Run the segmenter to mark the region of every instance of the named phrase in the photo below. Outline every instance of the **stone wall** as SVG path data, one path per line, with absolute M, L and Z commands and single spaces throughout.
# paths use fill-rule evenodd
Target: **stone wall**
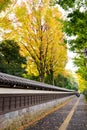
M 0 116 L 0 130 L 3 130 L 7 128 L 7 130 L 16 130 L 16 128 L 18 128 L 24 125 L 28 122 L 34 119 L 35 118 L 36 118 L 42 114 L 42 113 L 51 109 L 63 102 L 68 99 L 74 97 L 74 94 L 73 96 L 69 96 L 64 98 L 58 99 L 45 103 L 39 104 L 40 105 L 35 105 L 30 107 L 15 111 L 11 112 L 1 115 Z

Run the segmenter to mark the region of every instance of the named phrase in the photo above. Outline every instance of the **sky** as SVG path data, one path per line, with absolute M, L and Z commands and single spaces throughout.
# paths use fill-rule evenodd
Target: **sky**
M 68 63 L 66 65 L 66 69 L 71 71 L 72 73 L 76 73 L 75 72 L 77 69 L 78 68 L 74 65 L 73 60 L 73 59 L 76 55 L 76 54 L 68 50 L 67 52 L 68 56 Z

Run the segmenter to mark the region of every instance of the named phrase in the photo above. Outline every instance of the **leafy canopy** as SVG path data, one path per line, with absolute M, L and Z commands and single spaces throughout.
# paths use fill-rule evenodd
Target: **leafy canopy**
M 24 64 L 26 64 L 26 59 L 21 55 L 20 54 L 20 48 L 17 43 L 12 40 L 5 40 L 1 42 L 0 43 L 0 72 L 2 72 L 15 75 L 20 76 L 22 76 L 24 72 L 25 73 L 26 73 L 25 69 L 26 68 L 21 66 Z

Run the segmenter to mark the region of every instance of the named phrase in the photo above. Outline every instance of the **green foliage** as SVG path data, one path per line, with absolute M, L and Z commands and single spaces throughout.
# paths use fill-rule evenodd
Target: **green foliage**
M 66 10 L 69 8 L 73 7 L 74 5 L 75 0 L 56 0 L 56 3 L 60 5 L 61 6 Z
M 9 6 L 7 5 L 11 4 L 11 0 L 0 0 L 0 13 L 3 9 L 4 10 Z
M 80 8 L 81 7 L 86 8 L 87 4 L 87 0 L 56 0 L 56 3 L 60 5 L 63 9 L 68 10 L 70 9 L 68 8 L 73 8 L 74 9 L 79 7 Z
M 73 13 L 70 13 L 68 16 L 68 17 L 70 20 L 71 21 L 66 21 L 65 26 L 65 32 L 66 32 L 68 36 L 76 36 L 76 38 L 70 41 L 69 40 L 70 47 L 71 45 L 71 50 L 75 51 L 85 49 L 83 48 L 87 47 L 87 36 L 86 38 L 87 32 L 87 25 L 86 27 L 87 19 L 87 11 L 85 12 L 81 12 L 77 9 L 78 10 L 73 11 Z
M 40 81 L 39 78 L 39 76 L 32 75 L 28 75 L 28 73 L 25 78 L 32 80 L 39 81 Z
M 15 75 L 20 76 L 22 76 L 23 73 L 25 73 L 25 68 L 26 67 L 22 68 L 22 64 L 26 64 L 26 59 L 22 56 L 20 55 L 19 50 L 20 48 L 17 43 L 11 40 L 5 40 L 1 42 L 0 43 L 0 72 L 2 72 Z
M 76 38 L 69 41 L 70 49 L 76 53 L 77 53 L 77 55 L 75 59 L 74 60 L 75 65 L 77 65 L 78 69 L 77 73 L 79 73 L 86 81 L 87 77 L 87 73 L 86 75 L 87 69 L 87 59 L 84 53 L 85 48 L 87 48 L 87 25 L 86 27 L 87 19 L 87 11 L 83 12 L 79 12 L 81 11 L 78 9 L 74 11 L 68 15 L 68 18 L 71 20 L 66 22 L 67 24 L 68 25 L 64 28 L 66 28 L 65 30 L 68 36 L 76 36 Z
M 63 30 L 66 34 L 70 37 L 74 36 L 75 37 L 70 39 L 72 40 L 67 40 L 70 46 L 70 50 L 78 54 L 76 56 L 74 59 L 74 64 L 77 65 L 78 68 L 77 73 L 81 75 L 84 80 L 87 80 L 87 57 L 84 53 L 84 51 L 87 47 L 87 0 L 68 0 L 70 1 L 66 0 L 57 0 L 57 4 L 61 4 L 59 5 L 68 12 L 67 17 L 65 21 L 65 26 Z M 70 10 L 71 7 L 71 12 Z
M 49 84 L 54 85 L 54 81 L 53 72 L 51 69 L 49 73 L 48 72 L 45 78 L 45 83 Z
M 68 82 L 68 79 L 62 75 L 59 74 L 56 78 L 55 81 L 55 85 L 58 86 L 63 87 L 67 86 Z
M 84 79 L 85 81 L 87 78 L 87 72 L 86 74 L 87 70 L 87 66 L 86 68 L 87 60 L 84 56 L 85 55 L 80 54 L 82 55 L 79 55 L 79 57 L 75 57 L 74 60 L 74 64 L 78 66 L 78 68 L 77 73 L 81 75 Z
M 55 78 L 55 85 L 61 87 L 69 89 L 72 89 L 77 91 L 78 89 L 78 85 L 74 78 L 73 77 L 71 78 L 68 76 L 66 76 L 66 77 L 60 74 Z
M 85 94 L 86 102 L 87 100 L 87 87 L 86 87 L 85 88 L 83 91 L 84 96 Z M 84 83 L 86 84 L 84 85 L 87 86 L 87 81 Z

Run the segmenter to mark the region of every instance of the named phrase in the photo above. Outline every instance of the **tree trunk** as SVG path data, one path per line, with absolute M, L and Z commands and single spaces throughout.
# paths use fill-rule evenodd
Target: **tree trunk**
M 52 85 L 54 85 L 54 75 L 53 70 L 50 70 L 50 77 L 51 81 L 50 79 Z
M 43 66 L 41 64 L 39 72 L 39 76 L 40 82 L 44 82 L 45 78 L 45 71 Z

